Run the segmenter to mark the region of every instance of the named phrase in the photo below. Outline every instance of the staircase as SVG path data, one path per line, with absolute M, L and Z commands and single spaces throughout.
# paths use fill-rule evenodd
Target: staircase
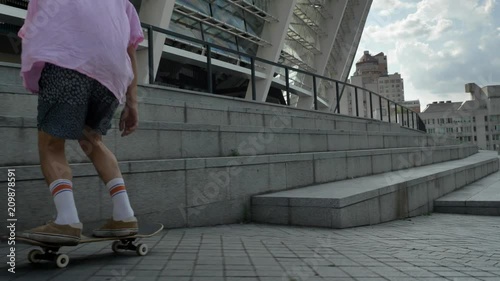
M 500 216 L 500 172 L 497 172 L 488 176 L 461 189 L 442 197 L 435 201 L 434 206 L 434 211 L 442 213 L 452 213 L 476 215 L 481 215 Z
M 427 180 L 439 183 L 438 177 L 454 178 L 454 187 L 426 187 L 438 197 L 456 189 L 462 178 L 469 183 L 498 170 L 498 159 L 485 152 L 477 154 L 477 147 L 459 143 L 454 139 L 432 136 L 394 124 L 366 119 L 292 108 L 157 86 L 139 86 L 140 126 L 135 134 L 121 139 L 116 120 L 104 141 L 118 158 L 134 210 L 139 218 L 161 222 L 170 228 L 234 223 L 251 220 L 268 223 L 303 224 L 290 216 L 290 211 L 305 218 L 310 214 L 315 215 L 319 208 L 339 209 L 345 219 L 369 210 L 358 206 L 372 206 L 374 199 L 386 195 L 378 205 L 399 204 L 397 215 L 379 213 L 379 219 L 364 220 L 339 220 L 335 223 L 317 223 L 322 226 L 343 227 L 376 223 L 400 217 L 419 214 L 413 207 L 405 208 L 400 200 L 406 193 L 409 203 L 413 197 L 409 182 L 417 184 Z M 31 227 L 51 219 L 54 212 L 50 196 L 39 167 L 36 133 L 36 96 L 26 93 L 22 86 L 17 65 L 0 64 L 0 134 L 6 148 L 0 151 L 0 169 L 6 174 L 6 169 L 15 168 L 17 185 L 16 199 L 18 228 Z M 99 224 L 110 216 L 111 202 L 95 171 L 76 142 L 68 142 L 67 153 L 73 170 L 75 198 L 81 220 L 87 225 Z M 300 191 L 318 188 L 317 195 L 325 192 L 336 205 L 326 205 L 324 198 L 310 198 Z M 276 216 L 285 216 L 283 212 L 272 215 L 268 211 L 280 207 L 287 207 L 287 220 L 278 220 Z M 290 207 L 298 194 L 310 204 Z M 397 177 L 420 170 L 418 178 Z M 0 202 L 7 202 L 6 193 L 0 193 Z M 295 192 L 291 198 L 278 192 Z M 392 175 L 385 187 L 383 179 Z M 286 204 L 274 198 L 285 198 Z M 355 185 L 350 189 L 348 182 Z M 6 185 L 6 178 L 0 180 Z

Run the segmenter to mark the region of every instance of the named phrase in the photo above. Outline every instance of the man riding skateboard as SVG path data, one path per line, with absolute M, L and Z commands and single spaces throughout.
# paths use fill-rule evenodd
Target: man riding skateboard
M 116 157 L 105 145 L 102 140 L 111 126 L 111 120 L 119 104 L 125 104 L 119 123 L 122 138 L 134 132 L 138 125 L 136 50 L 138 45 L 144 38 L 138 15 L 132 4 L 127 0 L 99 1 L 76 1 L 60 0 L 54 1 L 30 0 L 25 23 L 19 32 L 23 44 L 21 76 L 27 89 L 38 94 L 38 113 L 37 120 L 39 153 L 42 171 L 53 198 L 57 212 L 57 217 L 53 222 L 18 234 L 18 236 L 43 242 L 64 245 L 73 245 L 79 242 L 83 226 L 79 219 L 73 195 L 72 173 L 65 156 L 65 140 L 78 140 L 110 193 L 113 205 L 112 218 L 99 229 L 94 230 L 94 235 L 101 237 L 134 235 L 138 230 L 138 223 L 130 204 L 123 178 Z

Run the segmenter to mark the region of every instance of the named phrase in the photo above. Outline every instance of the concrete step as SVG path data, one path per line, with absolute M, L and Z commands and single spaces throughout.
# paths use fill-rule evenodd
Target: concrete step
M 131 161 L 120 161 L 120 167 L 125 179 L 129 194 L 137 215 L 146 219 L 161 222 L 169 227 L 194 226 L 234 223 L 246 220 L 250 217 L 250 197 L 259 194 L 286 190 L 370 174 L 399 169 L 412 165 L 430 164 L 435 161 L 443 161 L 443 153 L 433 150 L 416 152 L 421 148 L 416 148 L 412 154 L 408 149 L 393 149 L 341 152 L 311 153 L 225 157 Z M 45 207 L 51 199 L 39 165 L 13 166 L 0 167 L 0 173 L 7 174 L 7 169 L 16 169 L 16 195 L 17 217 L 20 228 L 32 227 L 51 219 L 54 209 L 50 208 L 41 208 L 41 201 Z M 81 212 L 80 218 L 85 222 L 99 222 L 109 217 L 110 205 L 109 197 L 92 164 L 72 164 L 75 198 Z M 464 156 L 475 152 L 474 147 L 457 150 Z M 7 192 L 0 193 L 0 202 L 7 204 Z M 0 178 L 0 184 L 7 184 L 7 177 Z M 146 187 L 148 192 L 142 192 Z
M 442 197 L 438 199 L 434 202 L 434 211 L 441 213 L 452 213 L 463 214 L 500 216 L 500 171 L 480 180 Z
M 289 225 L 312 226 L 335 228 L 344 228 L 376 224 L 389 221 L 428 213 L 433 210 L 433 201 L 440 197 L 495 172 L 499 170 L 499 159 L 495 152 L 480 151 L 482 152 L 463 159 L 360 178 L 317 185 L 291 190 L 255 196 L 252 197 L 252 220 L 256 222 Z
M 243 156 L 316 152 L 342 151 L 376 149 L 434 147 L 438 150 L 446 145 L 445 150 L 450 150 L 446 160 L 460 158 L 458 148 L 470 148 L 470 145 L 462 146 L 453 146 L 449 139 L 437 138 L 424 134 L 412 135 L 394 132 L 370 132 L 333 130 L 293 129 L 280 127 L 272 128 L 264 128 L 237 126 L 224 126 L 160 122 L 141 122 L 137 132 L 126 138 L 122 138 L 118 129 L 118 121 L 114 120 L 112 128 L 105 138 L 105 142 L 110 149 L 122 161 L 212 157 Z M 0 138 L 7 143 L 17 144 L 10 149 L 2 150 L 0 154 L 0 166 L 17 165 L 31 165 L 38 164 L 37 138 L 36 119 L 24 117 L 0 117 Z M 86 156 L 76 141 L 68 141 L 67 155 L 71 163 L 80 163 L 89 162 Z
M 298 109 L 286 106 L 251 101 L 240 99 L 158 86 L 140 85 L 138 91 L 140 120 L 198 124 L 236 126 L 275 127 L 279 126 L 297 129 L 325 129 L 332 130 L 390 132 L 388 131 L 412 134 L 422 134 L 422 132 L 402 127 L 398 124 L 378 121 L 365 118 L 352 117 L 324 112 Z M 0 109 L 3 116 L 24 117 L 36 117 L 37 97 L 26 92 L 22 86 L 22 82 L 19 76 L 20 69 L 18 65 L 0 63 Z

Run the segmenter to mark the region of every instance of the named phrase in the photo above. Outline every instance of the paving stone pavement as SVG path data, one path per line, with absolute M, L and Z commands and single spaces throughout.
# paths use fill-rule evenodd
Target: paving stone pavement
M 125 254 L 113 254 L 108 242 L 86 244 L 76 247 L 63 249 L 72 259 L 66 269 L 57 269 L 53 263 L 30 264 L 25 258 L 31 247 L 19 244 L 16 249 L 16 274 L 7 272 L 6 262 L 7 248 L 5 243 L 0 245 L 3 261 L 0 267 L 0 280 L 59 281 L 146 281 L 161 280 L 184 281 L 237 281 L 272 280 L 289 281 L 316 280 L 355 281 L 411 281 L 415 280 L 436 281 L 440 280 L 467 281 L 477 280 L 500 281 L 500 218 L 445 214 L 425 216 L 373 226 L 341 230 L 267 225 L 245 224 L 198 228 L 166 230 L 156 237 L 146 239 L 150 247 L 150 254 L 141 258 L 132 252 Z

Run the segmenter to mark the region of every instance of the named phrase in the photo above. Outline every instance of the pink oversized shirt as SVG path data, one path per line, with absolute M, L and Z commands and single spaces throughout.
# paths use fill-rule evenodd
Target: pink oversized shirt
M 144 38 L 138 15 L 133 5 L 127 0 L 30 0 L 26 20 L 18 35 L 23 39 L 22 66 L 21 73 L 25 88 L 34 93 L 38 93 L 38 84 L 45 62 L 51 63 L 66 68 L 75 70 L 97 80 L 111 91 L 122 104 L 124 102 L 127 89 L 134 79 L 133 69 L 127 51 L 128 46 L 132 45 L 136 48 Z

